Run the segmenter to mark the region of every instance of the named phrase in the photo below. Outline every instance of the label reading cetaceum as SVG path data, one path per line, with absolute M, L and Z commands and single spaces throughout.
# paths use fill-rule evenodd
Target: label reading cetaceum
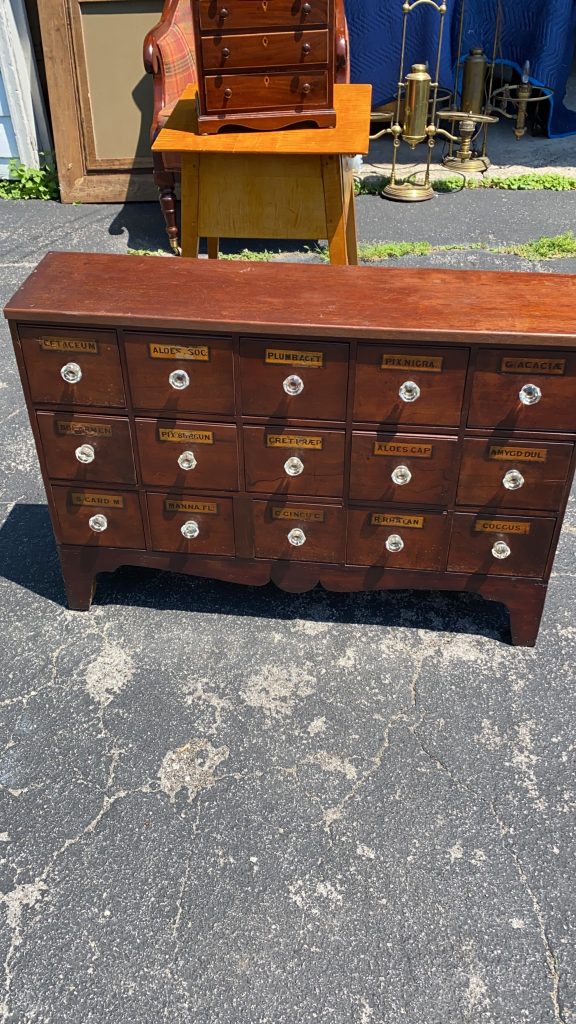
M 374 443 L 373 454 L 380 456 L 410 456 L 420 458 L 431 458 L 433 454 L 433 445 L 429 444 L 415 443 L 385 442 L 376 440 Z
M 123 495 L 102 494 L 86 492 L 71 492 L 71 504 L 74 506 L 93 506 L 113 508 L 124 508 L 125 504 Z
M 548 453 L 547 449 L 539 448 L 522 448 L 503 446 L 490 446 L 488 457 L 491 460 L 537 462 L 546 462 Z
M 218 514 L 218 507 L 217 503 L 209 502 L 169 499 L 165 499 L 164 503 L 164 507 L 167 512 L 176 512 L 197 513 L 214 514 Z
M 376 513 L 372 513 L 370 523 L 377 526 L 413 528 L 418 529 L 423 528 L 425 521 L 424 516 L 415 516 L 392 514 Z
M 315 351 L 308 351 L 268 348 L 265 353 L 265 362 L 271 364 L 281 364 L 293 366 L 316 368 L 323 367 L 324 363 L 324 353 Z
M 386 370 L 403 369 L 424 372 L 442 372 L 443 361 L 443 357 L 436 357 L 424 355 L 412 355 L 383 353 L 381 363 L 381 369 Z
M 272 507 L 272 519 L 284 519 L 317 522 L 324 522 L 325 516 L 324 511 L 318 509 L 286 508 Z
M 490 533 L 499 532 L 521 534 L 529 534 L 531 524 L 527 522 L 496 520 L 486 520 L 482 519 L 476 521 L 474 529 L 478 532 L 488 532 Z
M 67 353 L 69 352 L 87 354 L 98 354 L 99 347 L 97 341 L 92 339 L 78 339 L 56 336 L 45 336 L 40 339 L 39 344 L 41 349 L 47 351 L 53 351 Z
M 158 434 L 159 440 L 163 442 L 175 442 L 179 443 L 186 442 L 192 442 L 198 444 L 214 444 L 214 436 L 212 431 L 204 430 L 192 430 L 172 428 L 158 427 Z
M 506 373 L 519 373 L 532 372 L 547 375 L 564 375 L 566 363 L 565 359 L 522 357 L 518 358 L 510 357 L 503 357 L 500 366 L 500 371 Z
M 210 351 L 208 345 L 197 345 L 187 346 L 159 343 L 149 343 L 149 353 L 151 358 L 162 359 L 200 361 L 209 361 L 210 355 Z
M 58 435 L 65 436 L 71 435 L 78 436 L 108 437 L 112 436 L 113 430 L 111 425 L 94 423 L 81 421 L 74 421 L 56 420 L 56 431 Z
M 266 446 L 274 448 L 288 448 L 311 449 L 321 450 L 323 446 L 323 439 L 319 437 L 296 435 L 280 435 L 270 434 L 266 436 Z

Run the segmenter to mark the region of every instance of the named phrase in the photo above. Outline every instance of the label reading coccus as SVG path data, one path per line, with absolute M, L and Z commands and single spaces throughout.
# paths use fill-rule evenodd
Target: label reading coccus
M 193 513 L 218 514 L 218 505 L 214 502 L 170 499 L 169 498 L 164 500 L 164 507 L 167 512 L 180 512 Z
M 71 504 L 74 506 L 94 506 L 121 509 L 119 508 L 124 508 L 125 504 L 124 497 L 121 495 L 103 494 L 87 492 L 71 492 Z
M 40 349 L 47 351 L 53 351 L 67 353 L 98 354 L 99 348 L 98 341 L 91 339 L 78 339 L 56 336 L 44 336 L 39 341 Z
M 563 375 L 565 372 L 566 360 L 562 359 L 523 357 L 511 357 L 507 356 L 502 358 L 500 365 L 500 371 L 504 373 L 523 373 L 530 372 L 548 375 Z
M 283 519 L 316 522 L 324 522 L 325 518 L 325 514 L 323 510 L 317 509 L 294 508 L 272 507 L 272 519 Z
M 527 522 L 498 520 L 482 520 L 476 520 L 474 528 L 476 532 L 485 532 L 489 533 L 500 532 L 518 534 L 529 534 L 531 524 Z
M 300 435 L 282 435 L 268 434 L 266 437 L 266 446 L 274 448 L 289 448 L 312 449 L 321 450 L 323 446 L 323 439 L 320 437 L 316 437 Z
M 546 462 L 548 453 L 547 449 L 539 448 L 521 448 L 505 446 L 490 446 L 488 456 L 490 460 L 537 462 Z
M 76 421 L 56 420 L 56 431 L 58 435 L 65 436 L 71 435 L 76 436 L 111 437 L 113 432 L 112 426 L 108 424 L 100 424 L 82 421 Z
M 443 361 L 443 357 L 438 356 L 397 354 L 383 353 L 381 363 L 381 369 L 386 370 L 403 369 L 424 372 L 442 372 Z
M 186 442 L 192 442 L 198 444 L 214 444 L 214 438 L 213 432 L 208 430 L 194 430 L 173 428 L 159 427 L 158 432 L 159 440 L 163 442 L 175 442 L 179 443 Z
M 201 361 L 209 361 L 209 355 L 210 351 L 208 345 L 194 345 L 186 346 L 163 343 L 149 343 L 149 353 L 151 358 L 158 359 L 178 360 Z
M 372 513 L 370 523 L 377 526 L 398 527 L 421 529 L 424 525 L 426 519 L 422 516 L 417 516 L 379 513 Z
M 324 363 L 324 353 L 320 352 L 285 349 L 267 348 L 265 354 L 265 362 L 271 364 L 281 364 L 293 366 L 316 368 L 323 367 Z
M 431 458 L 433 454 L 433 445 L 421 443 L 389 442 L 377 441 L 374 442 L 373 454 L 379 456 L 409 456 L 419 458 Z

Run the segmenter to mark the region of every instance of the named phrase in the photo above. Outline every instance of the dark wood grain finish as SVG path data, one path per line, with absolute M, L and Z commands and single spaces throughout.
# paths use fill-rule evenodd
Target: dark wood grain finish
M 290 345 L 272 338 L 268 341 L 246 340 L 241 343 L 241 374 L 242 406 L 244 414 L 280 418 L 331 420 L 345 420 L 347 387 L 349 346 L 341 344 L 311 344 L 298 338 Z M 301 379 L 304 387 L 299 394 L 289 395 L 284 388 L 284 381 L 293 376 Z
M 269 29 L 279 26 L 292 26 L 305 27 L 318 24 L 326 24 L 328 16 L 328 0 L 310 0 L 306 10 L 303 9 L 305 0 L 268 0 L 267 4 L 259 0 L 232 0 L 228 2 L 213 0 L 199 0 L 198 6 L 200 27 L 207 30 L 221 30 L 256 28 Z M 225 16 L 221 14 L 223 7 L 227 12 Z
M 344 559 L 345 514 L 343 509 L 338 507 L 311 503 L 293 504 L 255 500 L 252 505 L 255 557 L 261 558 L 324 563 L 342 563 Z M 290 544 L 289 534 L 294 530 L 302 530 L 306 539 L 300 546 Z
M 232 500 L 228 498 L 200 496 L 173 493 L 167 494 L 147 493 L 147 501 L 153 547 L 159 551 L 168 551 L 230 556 L 235 554 Z M 189 522 L 196 523 L 199 531 L 196 537 L 188 539 L 182 533 L 182 527 Z
M 153 410 L 167 413 L 229 415 L 234 414 L 234 385 L 232 348 L 229 339 L 200 337 L 191 335 L 176 336 L 172 335 L 127 333 L 124 338 L 133 406 L 137 410 Z M 189 379 L 189 384 L 180 390 L 170 384 L 170 375 L 178 371 L 184 372 Z M 166 353 L 155 357 L 153 352 Z
M 543 577 L 556 521 L 552 518 L 506 517 L 488 512 L 475 514 L 455 513 L 448 562 L 449 571 L 524 577 Z M 491 550 L 497 542 L 504 542 L 510 549 L 509 557 L 495 558 Z
M 187 420 L 165 420 L 137 418 L 135 423 L 143 485 L 182 489 L 235 491 L 239 488 L 237 430 L 235 425 Z M 184 468 L 179 463 L 179 458 L 184 465 L 191 468 Z
M 300 495 L 343 497 L 344 444 L 345 436 L 343 431 L 302 430 L 287 428 L 244 427 L 244 440 L 246 487 L 248 491 L 292 495 Z M 296 457 L 304 467 L 298 475 L 290 475 L 285 466 Z
M 39 411 L 37 418 L 44 456 L 50 477 L 77 481 L 135 484 L 136 480 L 129 422 L 127 418 L 75 413 L 60 413 Z M 83 462 L 81 458 L 92 457 L 92 462 Z
M 274 110 L 280 108 L 293 108 L 299 113 L 308 109 L 320 107 L 326 102 L 328 87 L 327 75 L 313 72 L 285 73 L 275 72 L 251 74 L 207 75 L 204 80 L 206 99 L 206 108 L 208 112 L 237 112 L 241 110 Z
M 322 62 L 326 63 L 328 59 L 328 31 L 319 29 L 309 31 L 233 34 L 220 33 L 202 37 L 202 56 L 205 69 L 223 70 L 264 67 L 270 63 L 281 66 L 299 64 L 303 66 Z
M 387 509 L 351 509 L 348 513 L 346 560 L 351 565 L 381 566 L 399 569 L 441 570 L 445 567 L 449 540 L 449 519 L 446 513 L 423 513 L 419 510 L 398 512 Z M 403 544 L 402 550 L 388 551 L 385 544 L 391 536 L 400 537 Z
M 406 425 L 421 425 L 456 426 L 460 421 L 468 354 L 466 350 L 427 349 L 403 345 L 389 347 L 360 344 L 358 349 L 354 403 L 354 418 L 358 421 L 383 423 L 390 422 Z M 401 387 L 408 382 L 415 383 L 421 392 L 414 401 L 404 401 L 400 396 Z
M 576 403 L 574 399 L 576 384 L 576 353 L 546 351 L 534 352 L 527 347 L 524 352 L 511 355 L 506 349 L 480 353 L 474 377 L 468 422 L 469 426 L 492 427 L 503 429 L 576 431 Z M 535 404 L 525 406 L 518 397 L 524 385 L 537 385 L 543 397 Z M 511 372 L 511 367 L 522 367 L 516 372 Z
M 518 440 L 512 437 L 468 438 L 464 442 L 458 485 L 457 502 L 462 505 L 558 511 L 561 506 L 574 448 L 570 443 L 550 443 L 542 440 L 528 441 Z M 520 474 L 522 482 L 513 474 Z M 504 481 L 515 486 L 505 486 Z
M 64 328 L 56 330 L 50 327 L 43 330 L 31 327 L 21 327 L 19 332 L 23 355 L 33 400 L 37 402 L 71 406 L 86 405 L 124 407 L 125 400 L 116 334 L 97 330 L 77 331 Z M 61 371 L 67 364 L 74 364 L 80 368 L 80 380 L 70 383 L 63 379 Z
M 350 485 L 350 500 L 364 500 L 411 504 L 443 505 L 453 501 L 457 477 L 458 461 L 457 438 L 422 435 L 376 433 L 353 431 L 352 438 Z M 396 482 L 392 474 L 396 474 Z
M 57 531 L 62 543 L 92 547 L 113 547 L 145 549 L 145 542 L 138 493 L 126 491 L 119 492 L 106 490 L 102 487 L 66 486 L 55 485 L 51 488 L 57 516 Z M 107 524 L 103 532 L 97 532 L 91 529 L 89 521 L 96 516 L 104 516 Z

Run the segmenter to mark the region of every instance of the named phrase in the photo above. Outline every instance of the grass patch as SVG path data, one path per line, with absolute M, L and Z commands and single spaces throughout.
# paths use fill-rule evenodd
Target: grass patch
M 576 177 L 552 173 L 542 173 L 534 172 L 521 175 L 503 176 L 486 176 L 479 179 L 473 178 L 467 179 L 460 175 L 456 176 L 449 176 L 431 181 L 432 186 L 437 193 L 452 193 L 467 189 L 533 190 L 569 191 L 576 190 Z M 389 174 L 365 179 L 356 178 L 354 184 L 355 194 L 374 195 L 380 195 L 383 189 L 391 180 Z M 406 179 L 397 179 L 399 184 Z
M 59 189 L 56 169 L 54 164 L 49 160 L 40 165 L 39 169 L 27 167 L 16 159 L 11 159 L 9 163 L 11 179 L 0 179 L 0 199 L 28 199 L 55 200 L 59 199 Z
M 433 251 L 434 247 L 428 242 L 423 241 L 419 242 L 402 242 L 364 243 L 359 245 L 358 250 L 358 254 L 361 259 L 368 261 L 372 261 L 390 259 L 395 259 L 410 255 L 426 255 Z
M 530 260 L 544 260 L 576 257 L 576 239 L 572 231 L 568 231 L 560 235 L 551 237 L 543 236 L 539 239 L 513 245 L 500 247 L 497 251 L 523 257 Z

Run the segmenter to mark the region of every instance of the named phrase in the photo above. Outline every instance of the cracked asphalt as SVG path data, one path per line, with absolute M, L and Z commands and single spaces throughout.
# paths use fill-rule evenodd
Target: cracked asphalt
M 505 610 L 471 595 L 411 593 L 340 595 L 317 591 L 298 596 L 128 568 L 102 577 L 91 613 L 67 611 L 38 467 L 6 325 L 1 323 L 0 634 L 2 640 L 0 711 L 0 1021 L 9 1024 L 548 1024 L 576 1022 L 575 603 L 576 502 L 570 503 L 536 649 L 511 648 Z M 368 196 L 357 203 L 362 240 L 521 241 L 574 227 L 573 194 L 466 193 L 405 209 Z M 0 300 L 3 304 L 49 248 L 106 251 L 163 247 L 162 225 L 155 205 L 115 207 L 0 202 Z M 410 265 L 535 269 L 526 260 L 469 250 L 409 259 Z M 576 271 L 574 260 L 536 264 L 541 272 Z M 295 245 L 289 258 L 311 258 Z

